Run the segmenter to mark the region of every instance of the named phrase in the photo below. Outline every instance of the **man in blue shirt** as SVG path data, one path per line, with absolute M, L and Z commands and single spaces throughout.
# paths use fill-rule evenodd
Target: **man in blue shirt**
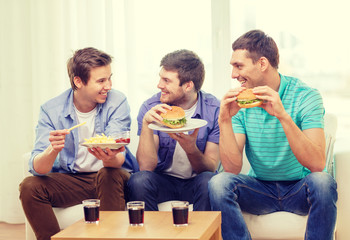
M 140 135 L 138 148 L 136 156 L 141 171 L 132 175 L 128 183 L 130 200 L 144 200 L 146 210 L 158 210 L 157 203 L 173 200 L 186 200 L 193 204 L 193 210 L 210 210 L 207 185 L 209 179 L 213 176 L 219 161 L 219 149 L 218 145 L 219 139 L 218 117 L 220 104 L 218 99 L 211 95 L 200 90 L 204 80 L 204 65 L 198 56 L 190 50 L 180 50 L 167 54 L 161 61 L 160 79 L 157 87 L 162 91 L 143 102 L 138 115 L 138 135 Z M 186 119 L 204 119 L 209 123 L 205 126 L 186 133 L 167 133 L 160 131 L 154 131 L 149 128 L 149 124 L 162 121 L 161 113 L 165 113 L 172 106 L 179 106 L 185 110 Z
M 107 136 L 112 136 L 118 132 L 129 130 L 131 121 L 129 105 L 124 94 L 119 91 L 112 89 L 111 57 L 107 54 L 94 48 L 85 48 L 75 52 L 72 58 L 67 63 L 68 74 L 70 79 L 72 88 L 45 103 L 41 106 L 38 124 L 36 128 L 36 139 L 29 163 L 30 172 L 34 175 L 24 179 L 20 186 L 20 197 L 24 211 L 38 239 L 43 240 L 49 240 L 51 236 L 60 231 L 58 223 L 51 207 L 67 207 L 79 204 L 85 199 L 97 198 L 101 200 L 100 210 L 125 210 L 124 189 L 132 171 L 138 168 L 136 160 L 124 146 L 116 150 L 96 148 L 87 148 L 80 145 L 88 138 L 103 134 Z M 71 131 L 67 130 L 73 126 L 83 122 L 87 123 Z
M 273 39 L 260 30 L 252 30 L 237 39 L 232 46 L 233 52 L 230 64 L 233 66 L 232 77 L 241 83 L 241 87 L 229 90 L 222 99 L 219 118 L 220 134 L 220 156 L 225 172 L 219 174 L 212 178 L 209 184 L 209 193 L 212 210 L 222 211 L 222 235 L 224 240 L 232 239 L 243 240 L 252 239 L 244 221 L 241 211 L 259 215 L 280 211 L 286 211 L 302 215 L 309 215 L 304 239 L 325 240 L 332 240 L 336 218 L 336 204 L 337 198 L 336 183 L 330 175 L 323 171 L 326 163 L 325 155 L 324 112 L 322 98 L 317 90 L 309 87 L 298 79 L 281 75 L 278 71 L 279 55 L 277 46 Z M 240 109 L 236 101 L 237 95 L 247 88 L 252 88 L 257 98 L 263 100 L 263 104 L 259 107 Z M 244 147 L 252 170 L 246 175 L 240 174 Z

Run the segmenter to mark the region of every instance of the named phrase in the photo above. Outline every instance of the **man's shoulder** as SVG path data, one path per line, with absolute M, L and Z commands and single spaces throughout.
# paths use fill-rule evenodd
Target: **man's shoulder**
M 216 107 L 220 107 L 220 100 L 212 94 L 208 93 L 205 92 L 201 90 L 199 93 L 201 96 L 202 102 L 208 106 Z
M 319 90 L 310 86 L 298 78 L 289 76 L 283 76 L 284 78 L 287 82 L 287 94 L 293 94 L 295 98 L 297 96 L 301 97 L 314 96 L 320 95 L 320 94 Z
M 150 106 L 148 107 L 153 107 L 153 106 L 161 103 L 160 99 L 160 95 L 161 93 L 159 92 L 155 94 L 146 100 L 144 101 L 143 105 Z
M 297 77 L 293 77 L 289 76 L 281 75 L 287 83 L 289 89 L 300 90 L 306 90 L 317 91 L 317 89 L 313 88 L 298 78 Z

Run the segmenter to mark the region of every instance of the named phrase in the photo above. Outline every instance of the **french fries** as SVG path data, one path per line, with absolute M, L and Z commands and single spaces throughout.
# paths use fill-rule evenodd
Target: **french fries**
M 101 143 L 115 143 L 115 142 L 114 138 L 113 138 L 102 133 L 102 135 L 98 135 L 98 134 L 94 137 L 92 137 L 88 139 L 83 139 L 85 140 L 84 144 Z

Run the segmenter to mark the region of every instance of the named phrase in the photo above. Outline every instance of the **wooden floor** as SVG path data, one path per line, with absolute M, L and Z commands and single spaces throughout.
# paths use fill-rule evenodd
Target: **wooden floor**
M 2 222 L 0 222 L 0 240 L 25 240 L 25 225 L 23 224 L 9 224 Z

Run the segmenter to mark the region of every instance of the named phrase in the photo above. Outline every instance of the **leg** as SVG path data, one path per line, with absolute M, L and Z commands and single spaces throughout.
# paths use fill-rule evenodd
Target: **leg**
M 333 239 L 333 234 L 335 226 L 337 213 L 336 203 L 337 199 L 337 188 L 335 180 L 328 174 L 323 172 L 316 172 L 310 174 L 303 179 L 306 187 L 307 197 L 307 201 L 310 207 L 309 214 L 305 236 L 305 239 L 310 240 L 329 240 Z
M 215 176 L 210 180 L 208 188 L 209 188 L 209 194 L 210 202 L 212 210 L 222 212 L 222 236 L 224 240 L 231 239 L 244 240 L 251 239 L 249 232 L 243 218 L 240 207 L 236 200 L 237 196 L 234 191 L 236 187 L 234 181 L 235 175 L 228 173 L 223 172 Z
M 183 189 L 183 194 L 186 195 L 190 195 L 185 198 L 186 199 L 193 199 L 193 210 L 196 211 L 209 211 L 211 210 L 208 191 L 208 183 L 210 179 L 214 176 L 214 172 L 203 172 L 188 181 L 186 181 L 186 184 Z
M 278 210 L 278 200 L 271 186 L 267 187 L 264 183 L 254 178 L 244 175 L 236 175 L 224 172 L 213 177 L 209 182 L 209 196 L 212 210 L 222 212 L 222 235 L 224 240 L 232 239 L 233 240 L 245 240 L 252 239 L 243 218 L 242 211 L 249 212 L 255 214 L 264 214 L 273 212 Z
M 130 173 L 123 169 L 111 168 L 103 168 L 99 170 L 96 179 L 96 189 L 98 197 L 101 201 L 100 210 L 105 211 L 121 211 L 125 210 L 125 194 L 126 186 L 127 182 L 130 177 Z
M 174 191 L 176 187 L 171 180 L 176 178 L 162 174 L 149 171 L 140 171 L 132 174 L 128 182 L 129 196 L 130 201 L 137 201 L 135 200 L 145 201 L 145 210 L 152 211 L 158 211 L 157 203 L 175 199 L 176 195 Z
M 23 209 L 27 218 L 33 229 L 38 240 L 50 240 L 51 236 L 60 231 L 59 225 L 52 209 L 52 207 L 66 207 L 78 204 L 84 199 L 95 197 L 95 193 L 94 182 L 95 174 L 90 174 L 82 176 L 77 176 L 68 174 L 56 173 L 51 173 L 45 176 L 33 176 L 25 178 L 20 185 L 20 197 Z

